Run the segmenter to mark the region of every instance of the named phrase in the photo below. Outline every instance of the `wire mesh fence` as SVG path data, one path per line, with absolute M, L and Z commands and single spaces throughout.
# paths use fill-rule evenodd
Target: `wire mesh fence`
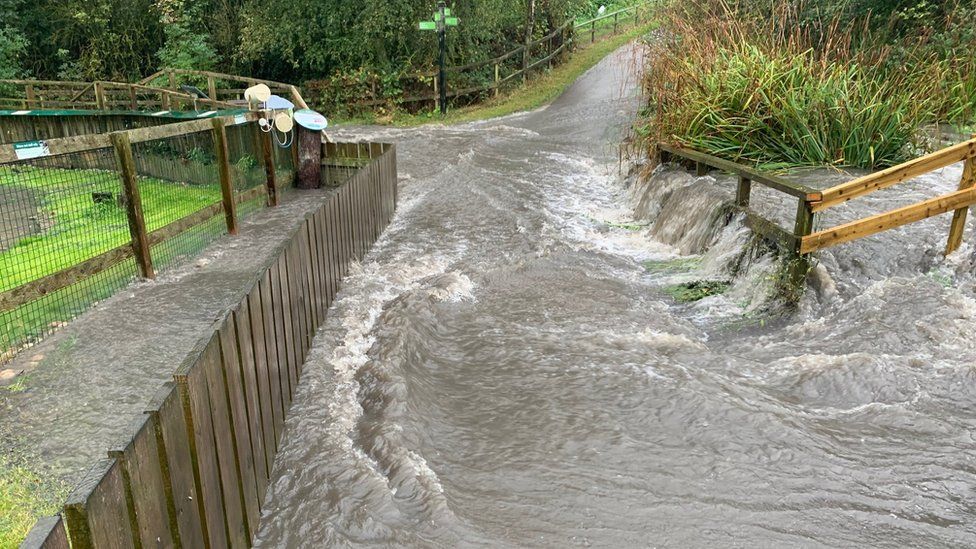
M 65 271 L 80 264 L 95 262 L 130 242 L 127 220 L 122 204 L 120 177 L 114 169 L 114 150 L 98 149 L 57 156 L 33 159 L 0 166 L 0 296 L 19 289 L 18 300 L 6 299 L 0 302 L 0 354 L 38 339 L 73 317 L 79 310 L 103 298 L 135 276 L 135 269 L 118 266 L 102 273 L 98 280 L 93 279 L 67 287 L 73 276 Z
M 230 174 L 225 181 L 239 218 L 255 212 L 267 204 L 266 174 L 263 162 L 263 139 L 268 138 L 251 122 L 228 125 L 222 133 L 194 122 L 192 128 L 173 136 L 171 131 L 157 132 L 159 139 L 146 135 L 120 145 L 84 150 L 0 164 L 0 364 L 143 274 L 152 273 L 180 263 L 194 255 L 228 230 L 228 211 L 221 174 Z M 287 188 L 294 174 L 294 150 L 271 146 L 280 189 Z M 226 135 L 227 165 L 223 171 L 218 146 L 220 133 Z M 126 166 L 119 146 L 131 151 L 131 162 Z

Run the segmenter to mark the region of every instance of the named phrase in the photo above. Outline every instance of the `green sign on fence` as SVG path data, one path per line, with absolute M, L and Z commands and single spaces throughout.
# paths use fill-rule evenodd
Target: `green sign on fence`
M 419 30 L 436 30 L 436 21 L 421 21 L 419 24 Z

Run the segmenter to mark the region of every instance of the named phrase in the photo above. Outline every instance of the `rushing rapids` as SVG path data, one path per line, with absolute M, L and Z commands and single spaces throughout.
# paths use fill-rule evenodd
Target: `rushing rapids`
M 938 218 L 821 253 L 800 307 L 774 315 L 777 263 L 729 208 L 732 180 L 662 166 L 643 179 L 621 176 L 617 147 L 638 107 L 635 50 L 625 48 L 588 73 L 547 109 L 488 122 L 414 130 L 350 129 L 346 133 L 395 140 L 400 150 L 401 206 L 392 226 L 346 283 L 315 343 L 283 437 L 258 541 L 261 547 L 384 546 L 969 546 L 976 545 L 976 380 L 975 309 L 972 259 L 967 249 L 944 261 L 939 255 L 948 221 Z M 962 168 L 957 166 L 861 202 L 872 213 L 956 187 Z M 726 293 L 679 305 L 667 292 L 673 284 L 702 279 L 732 282 Z M 795 207 L 758 190 L 755 207 L 788 220 Z M 810 185 L 827 186 L 843 176 L 816 171 L 798 176 Z M 866 213 L 844 205 L 829 223 Z

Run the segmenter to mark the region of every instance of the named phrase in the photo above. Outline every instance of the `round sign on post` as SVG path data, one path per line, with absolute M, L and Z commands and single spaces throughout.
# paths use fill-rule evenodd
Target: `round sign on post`
M 328 120 L 321 114 L 309 109 L 302 109 L 294 112 L 294 120 L 303 128 L 314 131 L 320 131 L 326 129 L 328 126 Z

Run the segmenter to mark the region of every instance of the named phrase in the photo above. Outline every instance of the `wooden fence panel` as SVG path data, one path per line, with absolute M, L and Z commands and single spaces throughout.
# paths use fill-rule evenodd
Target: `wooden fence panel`
M 183 364 L 174 376 L 180 395 L 190 443 L 190 452 L 193 468 L 196 491 L 199 496 L 199 504 L 204 534 L 209 541 L 210 547 L 225 547 L 229 545 L 227 529 L 225 525 L 225 504 L 221 484 L 217 453 L 206 372 L 205 358 L 202 353 Z
M 283 393 L 283 400 L 286 406 L 286 411 L 289 406 L 294 392 L 297 379 L 296 373 L 300 364 L 304 359 L 306 350 L 303 330 L 304 318 L 304 312 L 301 300 L 300 278 L 297 263 L 297 256 L 295 244 L 297 240 L 293 240 L 291 244 L 285 252 L 281 265 L 282 269 L 282 292 L 288 295 L 290 306 L 285 312 L 286 323 L 291 322 L 294 359 L 289 365 L 287 372 L 288 378 L 286 386 L 290 389 L 287 393 Z
M 115 549 L 136 548 L 136 538 L 132 528 L 133 519 L 130 515 L 124 484 L 121 466 L 116 460 L 105 459 L 96 463 L 83 480 L 68 497 L 64 509 L 72 549 L 86 549 L 91 547 Z
M 249 308 L 250 295 L 257 291 L 256 286 L 232 312 L 236 335 L 235 343 L 240 360 L 240 374 L 245 404 L 254 470 L 256 496 L 259 507 L 264 498 L 267 479 L 269 478 L 267 454 L 265 448 L 264 426 L 262 420 L 261 401 L 258 394 L 259 390 L 254 348 L 260 340 L 262 354 L 264 350 L 263 333 L 258 334 L 252 333 Z
M 222 371 L 223 367 L 219 341 L 219 335 L 215 333 L 203 353 L 199 366 L 207 379 L 202 385 L 208 394 L 213 430 L 213 443 L 215 447 L 218 466 L 219 478 L 224 504 L 224 516 L 227 529 L 229 547 L 249 547 L 250 541 L 243 504 L 240 473 L 238 467 L 232 420 Z
M 167 502 L 169 506 L 170 528 L 174 539 L 179 539 L 183 547 L 198 547 L 203 545 L 205 537 L 195 483 L 189 439 L 180 396 L 174 383 L 166 383 L 150 402 L 146 412 L 152 422 L 164 480 L 164 490 L 168 492 Z
M 240 354 L 237 344 L 238 336 L 235 320 L 232 313 L 226 317 L 218 333 L 223 376 L 221 380 L 225 387 L 226 392 L 225 396 L 230 414 L 230 434 L 233 440 L 236 458 L 236 467 L 245 517 L 249 532 L 255 532 L 260 515 L 260 501 L 258 497 L 254 455 L 251 437 L 251 433 Z M 250 534 L 246 539 L 249 545 Z
M 276 363 L 277 359 L 274 344 L 274 330 L 273 319 L 265 316 L 265 311 L 262 302 L 262 288 L 267 288 L 267 272 L 248 296 L 247 314 L 249 319 L 253 350 L 255 379 L 256 383 L 255 394 L 256 405 L 260 413 L 261 429 L 263 441 L 262 446 L 265 457 L 265 481 L 258 484 L 262 501 L 271 473 L 276 447 L 273 407 L 271 398 L 269 356 L 272 363 Z
M 118 460 L 122 465 L 123 479 L 130 496 L 139 539 L 143 548 L 156 547 L 172 547 L 174 542 L 170 512 L 173 506 L 169 499 L 172 495 L 166 486 L 164 471 L 156 434 L 155 417 L 148 415 L 138 418 L 134 434 L 125 445 L 109 452 L 109 457 Z
M 19 547 L 19 549 L 70 549 L 65 527 L 61 516 L 40 518 L 33 527 Z
M 291 338 L 290 315 L 285 314 L 289 303 L 283 300 L 283 294 L 281 290 L 281 275 L 280 266 L 283 255 L 271 266 L 268 293 L 262 287 L 262 297 L 265 301 L 265 314 L 274 316 L 278 355 L 274 363 L 269 362 L 271 378 L 271 395 L 274 413 L 275 429 L 276 440 L 280 440 L 284 420 L 283 419 L 286 410 L 283 406 L 283 395 L 288 393 L 288 379 L 287 370 L 291 360 Z M 288 324 L 284 323 L 286 318 L 290 320 Z

